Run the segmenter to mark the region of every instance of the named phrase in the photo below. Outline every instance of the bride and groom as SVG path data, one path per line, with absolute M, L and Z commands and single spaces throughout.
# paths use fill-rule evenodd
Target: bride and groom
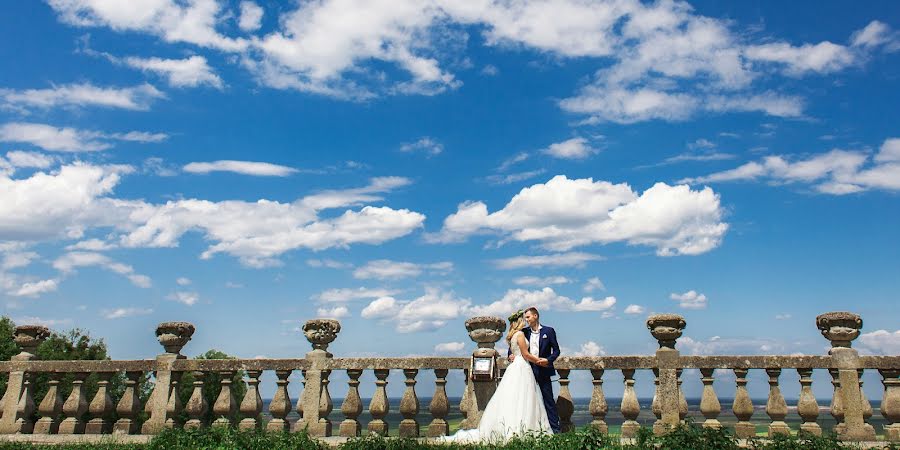
M 508 317 L 510 324 L 506 339 L 509 346 L 508 356 L 510 363 L 482 415 L 478 428 L 470 430 L 462 430 L 443 439 L 454 442 L 503 441 L 516 434 L 546 434 L 559 432 L 559 420 L 552 389 L 551 377 L 556 374 L 552 363 L 561 355 L 554 328 L 540 325 L 538 309 L 531 307 L 517 312 Z

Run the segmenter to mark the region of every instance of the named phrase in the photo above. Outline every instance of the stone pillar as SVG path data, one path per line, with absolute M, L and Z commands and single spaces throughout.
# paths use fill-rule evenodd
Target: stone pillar
M 879 371 L 883 378 L 884 392 L 880 408 L 881 413 L 887 423 L 884 427 L 884 431 L 885 439 L 894 442 L 900 441 L 900 378 L 900 369 L 880 369 Z
M 449 402 L 446 392 L 446 388 L 448 369 L 434 369 L 435 377 L 435 390 L 429 408 L 432 415 L 433 419 L 428 428 L 428 437 L 435 437 L 449 435 L 449 426 L 446 420 L 449 410 Z
M 82 419 L 88 408 L 88 404 L 83 393 L 83 384 L 89 373 L 85 372 L 75 372 L 72 384 L 72 389 L 70 394 L 63 405 L 63 413 L 65 418 L 60 424 L 58 434 L 80 434 L 84 433 L 85 424 Z
M 139 371 L 126 371 L 125 391 L 115 409 L 119 417 L 114 425 L 113 430 L 113 434 L 133 434 L 137 432 L 137 416 L 141 409 L 139 393 L 141 379 L 145 373 Z
M 713 386 L 715 368 L 701 368 L 700 371 L 702 376 L 701 380 L 703 384 L 703 389 L 700 407 L 701 412 L 706 419 L 702 426 L 705 428 L 719 429 L 722 427 L 721 423 L 717 418 L 721 412 L 721 405 Z
M 233 418 L 237 408 L 237 403 L 232 391 L 231 386 L 236 371 L 227 370 L 219 372 L 220 380 L 220 389 L 219 394 L 216 399 L 213 406 L 213 412 L 217 417 L 210 426 L 217 427 L 228 427 L 232 425 Z
M 487 316 L 469 318 L 465 323 L 470 338 L 479 345 L 473 353 L 473 357 L 490 357 L 495 359 L 496 366 L 499 353 L 495 350 L 495 343 L 502 337 L 506 327 L 506 322 L 499 317 Z M 497 380 L 470 380 L 470 406 L 467 416 L 467 427 L 472 428 L 477 428 L 485 408 L 496 390 Z
M 341 411 L 346 418 L 341 422 L 339 429 L 340 436 L 345 437 L 356 437 L 360 435 L 361 427 L 360 423 L 358 419 L 363 409 L 358 387 L 360 383 L 359 379 L 362 373 L 361 369 L 347 369 L 348 379 L 348 390 L 341 407 Z
M 469 414 L 472 396 L 471 391 L 472 387 L 469 378 L 469 369 L 463 369 L 464 378 L 463 379 L 464 385 L 463 394 L 460 400 L 459 407 L 460 412 L 463 417 L 462 421 L 460 423 L 460 429 L 470 429 L 475 427 L 470 425 Z
M 838 379 L 843 397 L 844 417 L 844 426 L 839 436 L 840 440 L 859 441 L 875 441 L 874 427 L 864 422 L 865 407 L 859 381 L 859 363 L 857 351 L 851 347 L 851 342 L 859 336 L 863 323 L 859 315 L 848 312 L 830 312 L 817 316 L 816 323 L 825 338 L 831 341 L 832 347 L 829 351 L 838 372 Z
M 330 422 L 319 420 L 328 418 L 320 416 L 320 405 L 322 400 L 323 380 L 323 371 L 327 362 L 334 356 L 326 350 L 328 345 L 335 340 L 341 329 L 339 321 L 332 319 L 313 319 L 307 321 L 302 328 L 306 339 L 312 344 L 313 350 L 306 354 L 306 358 L 310 363 L 310 367 L 306 371 L 304 376 L 305 382 L 303 393 L 299 401 L 302 407 L 302 418 L 295 423 L 294 431 L 306 429 L 311 436 L 320 437 L 330 436 Z
M 560 369 L 557 371 L 559 375 L 560 390 L 556 400 L 557 409 L 559 416 L 561 432 L 573 431 L 575 428 L 571 419 L 574 412 L 574 402 L 569 387 L 570 382 L 569 377 L 570 369 Z
M 319 415 L 319 427 L 323 432 L 324 436 L 332 436 L 332 423 L 328 417 L 333 410 L 332 399 L 328 387 L 331 370 L 324 370 L 320 373 L 322 374 L 320 398 L 318 411 Z
M 768 425 L 768 437 L 772 438 L 775 434 L 790 435 L 790 429 L 784 420 L 787 414 L 787 406 L 784 398 L 780 391 L 779 382 L 779 377 L 781 373 L 781 368 L 767 368 L 766 372 L 769 378 L 769 384 L 770 388 L 766 406 L 766 412 L 772 422 Z
M 166 427 L 168 418 L 174 421 L 174 417 L 167 417 L 173 393 L 176 401 L 171 405 L 178 410 L 177 392 L 172 388 L 177 385 L 177 375 L 173 378 L 172 364 L 179 359 L 186 359 L 180 353 L 181 349 L 189 342 L 195 330 L 194 324 L 186 322 L 164 322 L 157 325 L 156 336 L 166 352 L 156 356 L 156 378 L 155 385 L 146 407 L 150 414 L 149 418 L 142 425 L 141 434 L 158 434 Z
M 822 432 L 820 425 L 816 422 L 819 414 L 819 407 L 811 388 L 813 368 L 799 368 L 797 371 L 800 377 L 801 390 L 798 401 L 797 410 L 803 422 L 800 427 L 800 432 L 817 436 L 821 436 Z
M 291 402 L 287 387 L 289 383 L 288 378 L 293 370 L 276 370 L 275 373 L 277 378 L 276 385 L 276 391 L 270 403 L 269 412 L 273 418 L 266 424 L 266 431 L 272 431 L 283 432 L 289 430 L 289 422 L 285 419 L 291 409 Z
M 755 437 L 756 433 L 756 427 L 750 420 L 753 414 L 754 410 L 753 404 L 746 387 L 747 381 L 746 376 L 750 370 L 743 368 L 733 368 L 736 379 L 736 392 L 732 407 L 732 410 L 738 421 L 735 425 L 735 433 L 736 437 L 745 439 Z
M 590 425 L 601 433 L 608 433 L 608 424 L 604 421 L 608 411 L 608 405 L 602 387 L 603 382 L 602 377 L 605 369 L 599 369 L 591 369 L 593 389 L 588 409 L 593 418 Z
M 190 419 L 184 425 L 184 429 L 198 429 L 203 427 L 204 416 L 208 410 L 208 405 L 203 393 L 206 373 L 201 371 L 193 371 L 193 387 L 191 395 L 184 409 Z
M 680 399 L 678 381 L 678 363 L 680 354 L 675 348 L 676 341 L 682 334 L 683 330 L 686 326 L 686 322 L 682 316 L 675 314 L 655 314 L 648 318 L 646 324 L 652 335 L 659 342 L 659 347 L 656 353 L 656 360 L 659 373 L 658 377 L 659 381 L 658 398 L 661 415 L 660 419 L 665 428 L 674 428 L 680 423 Z
M 98 390 L 88 406 L 88 411 L 91 417 L 87 423 L 85 429 L 85 434 L 107 434 L 111 432 L 112 423 L 111 417 L 114 407 L 113 401 L 109 394 L 108 389 L 110 381 L 114 373 L 112 372 L 99 372 Z
M 243 417 L 239 424 L 239 429 L 244 430 L 253 430 L 258 428 L 260 424 L 259 416 L 262 411 L 262 399 L 258 388 L 262 371 L 256 370 L 247 370 L 248 382 L 248 388 L 240 404 L 239 411 Z
M 621 436 L 624 438 L 633 438 L 637 436 L 637 432 L 641 428 L 640 424 L 636 421 L 640 413 L 640 406 L 634 388 L 634 377 L 635 369 L 622 369 L 625 387 L 621 403 L 620 410 L 625 420 L 621 427 Z
M 839 379 L 839 371 L 836 369 L 829 369 L 828 371 L 832 379 L 831 383 L 833 387 L 833 394 L 829 409 L 830 409 L 830 414 L 834 419 L 836 424 L 833 430 L 835 434 L 839 435 L 843 432 L 844 426 L 844 410 L 843 403 L 844 401 Z
M 387 378 L 389 374 L 389 369 L 375 369 L 374 372 L 376 379 L 376 390 L 370 402 L 369 409 L 372 418 L 367 427 L 367 431 L 383 436 L 387 436 L 389 431 L 389 424 L 384 420 L 389 410 L 389 405 L 386 392 Z
M 419 411 L 419 401 L 415 392 L 416 377 L 418 373 L 418 369 L 404 369 L 403 372 L 406 379 L 405 382 L 406 387 L 400 405 L 400 411 L 403 417 L 398 429 L 400 437 L 407 438 L 405 437 L 415 438 L 419 437 L 419 424 L 415 417 Z
M 2 417 L 0 417 L 0 434 L 32 433 L 34 425 L 30 419 L 35 407 L 32 395 L 32 388 L 30 382 L 30 374 L 23 371 L 14 371 L 9 373 L 6 392 L 4 396 Z M 14 340 L 21 350 L 19 354 L 13 356 L 10 361 L 26 361 L 38 359 L 35 354 L 37 348 L 50 334 L 49 329 L 41 325 L 23 325 L 15 327 Z
M 59 386 L 61 374 L 56 372 L 49 373 L 48 391 L 38 407 L 38 411 L 41 417 L 35 424 L 33 434 L 57 434 L 59 425 L 58 417 L 62 411 L 62 398 L 59 390 Z

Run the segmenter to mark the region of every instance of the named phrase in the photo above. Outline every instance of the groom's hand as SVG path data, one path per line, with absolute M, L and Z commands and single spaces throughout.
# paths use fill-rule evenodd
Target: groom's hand
M 538 365 L 542 367 L 548 367 L 549 365 L 549 361 L 545 358 L 541 358 L 535 363 Z
M 509 355 L 508 357 L 508 361 L 511 362 L 515 359 L 515 355 Z

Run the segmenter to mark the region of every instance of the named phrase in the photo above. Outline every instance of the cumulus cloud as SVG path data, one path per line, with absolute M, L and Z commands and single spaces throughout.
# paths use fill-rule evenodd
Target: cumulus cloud
M 349 309 L 345 306 L 336 306 L 331 308 L 322 307 L 317 309 L 317 317 L 332 318 L 338 319 L 349 315 Z
M 262 176 L 274 176 L 283 177 L 291 175 L 298 171 L 290 167 L 263 162 L 223 160 L 209 162 L 193 162 L 186 164 L 183 168 L 184 171 L 189 173 L 206 174 L 213 172 L 231 172 L 245 175 Z
M 153 309 L 149 308 L 125 307 L 119 307 L 121 308 L 107 309 L 102 311 L 102 316 L 106 319 L 115 319 L 145 315 L 153 314 Z
M 443 145 L 432 138 L 428 137 L 423 137 L 414 142 L 401 144 L 400 150 L 401 152 L 410 153 L 420 152 L 430 156 L 434 156 L 443 152 Z
M 70 274 L 78 268 L 83 267 L 98 266 L 126 277 L 137 287 L 148 288 L 152 286 L 151 279 L 145 275 L 139 274 L 135 272 L 133 266 L 118 262 L 103 254 L 92 252 L 73 251 L 65 254 L 56 259 L 53 263 L 53 267 L 66 275 Z
M 513 283 L 519 285 L 542 287 L 557 284 L 566 284 L 573 282 L 569 278 L 562 276 L 549 276 L 545 277 L 529 276 L 514 278 Z
M 261 26 L 261 21 L 265 11 L 257 4 L 251 1 L 242 1 L 240 4 L 240 13 L 238 25 L 240 29 L 246 32 L 250 32 L 258 30 Z
M 801 183 L 811 185 L 812 189 L 821 193 L 835 195 L 842 195 L 871 190 L 880 190 L 895 191 L 900 190 L 900 138 L 889 138 L 883 142 L 878 152 L 873 156 L 866 152 L 835 149 L 828 152 L 799 159 L 778 155 L 767 156 L 760 161 L 752 161 L 735 168 L 698 177 L 688 178 L 681 181 L 692 184 L 764 180 L 774 184 L 785 184 Z
M 109 133 L 87 130 L 83 130 L 67 127 L 59 128 L 44 124 L 20 122 L 10 122 L 0 126 L 0 141 L 24 143 L 30 144 L 48 151 L 71 152 L 87 152 L 104 150 L 112 147 L 114 141 L 122 141 L 146 143 L 161 142 L 169 136 L 162 133 L 153 133 L 137 131 L 122 133 Z
M 624 313 L 626 314 L 633 315 L 643 314 L 646 310 L 643 306 L 635 304 L 630 304 L 624 309 Z
M 561 253 L 542 255 L 533 255 L 519 256 L 494 260 L 494 264 L 497 268 L 509 270 L 524 268 L 553 267 L 583 267 L 587 262 L 592 261 L 603 260 L 602 256 L 579 252 L 568 252 L 566 253 Z
M 674 293 L 670 294 L 670 299 L 677 301 L 682 309 L 704 309 L 708 306 L 708 301 L 706 296 L 693 290 L 690 290 L 682 294 Z
M 605 291 L 606 288 L 603 282 L 597 277 L 592 277 L 584 284 L 582 288 L 584 292 L 589 293 L 596 291 Z
M 444 326 L 447 321 L 465 316 L 471 303 L 469 299 L 459 299 L 451 292 L 447 292 L 431 287 L 427 287 L 424 295 L 409 301 L 398 300 L 393 297 L 382 297 L 373 301 L 363 309 L 361 314 L 363 318 L 385 320 L 394 325 L 397 332 L 406 333 L 425 331 L 433 331 Z
M 165 95 L 150 84 L 145 84 L 127 88 L 101 87 L 86 83 L 54 86 L 49 88 L 16 90 L 8 89 L 0 89 L 0 108 L 6 108 L 25 112 L 31 109 L 46 109 L 65 107 L 86 107 L 91 106 L 133 110 L 148 110 L 154 100 L 165 98 Z
M 42 280 L 22 283 L 18 288 L 8 292 L 8 294 L 14 297 L 36 297 L 49 292 L 55 292 L 58 288 L 58 280 L 52 279 L 48 279 L 46 280 Z
M 166 299 L 178 302 L 188 306 L 192 306 L 196 304 L 200 299 L 198 292 L 180 291 L 175 291 L 167 296 Z
M 375 279 L 384 280 L 393 279 L 393 280 L 418 276 L 424 271 L 428 271 L 438 273 L 445 273 L 452 270 L 453 266 L 452 262 L 442 262 L 426 264 L 420 264 L 409 262 L 386 260 L 388 259 L 372 260 L 353 271 L 354 278 L 361 279 Z
M 585 159 L 599 152 L 599 150 L 591 147 L 586 138 L 577 137 L 561 142 L 552 144 L 540 152 L 559 159 L 580 160 Z
M 435 345 L 434 351 L 438 353 L 446 353 L 455 354 L 460 352 L 464 350 L 467 345 L 463 342 L 447 342 Z
M 188 87 L 209 86 L 221 89 L 224 85 L 221 79 L 208 64 L 204 56 L 194 55 L 183 59 L 167 59 L 155 57 L 146 58 L 130 56 L 122 59 L 122 63 L 130 67 L 155 74 L 164 77 L 171 87 Z
M 550 286 L 539 290 L 513 289 L 507 290 L 503 297 L 488 304 L 482 305 L 473 305 L 466 310 L 472 315 L 491 315 L 506 317 L 512 312 L 532 306 L 536 307 L 539 311 L 548 310 L 584 312 L 598 312 L 610 310 L 616 303 L 616 298 L 611 296 L 598 300 L 591 297 L 584 297 L 578 302 L 557 293 Z
M 606 350 L 600 345 L 593 341 L 587 341 L 581 345 L 579 350 L 571 352 L 572 356 L 588 356 L 590 357 L 603 356 L 607 354 Z
M 688 336 L 682 336 L 676 343 L 676 348 L 684 354 L 689 355 L 726 355 L 730 354 L 745 355 L 772 354 L 788 354 L 789 352 L 783 342 L 779 342 L 772 339 L 748 338 L 726 338 L 715 336 L 705 340 L 692 338 Z
M 596 243 L 605 244 L 618 242 L 655 247 L 657 254 L 663 256 L 700 254 L 712 250 L 719 245 L 729 226 L 721 220 L 724 212 L 720 206 L 719 196 L 708 187 L 695 192 L 686 185 L 670 186 L 664 183 L 657 183 L 639 195 L 626 183 L 615 184 L 591 179 L 569 179 L 561 174 L 546 182 L 522 189 L 500 210 L 489 214 L 486 204 L 479 201 L 460 204 L 457 212 L 447 217 L 440 232 L 428 237 L 432 242 L 454 242 L 464 240 L 471 235 L 481 233 L 499 234 L 503 239 L 523 242 L 536 241 L 544 248 L 561 251 Z
M 362 287 L 358 288 L 342 288 L 330 289 L 322 292 L 314 298 L 322 302 L 346 302 L 354 300 L 387 297 L 399 293 L 400 291 L 391 289 L 377 288 L 369 288 Z
M 17 324 L 42 325 L 52 328 L 63 325 L 69 326 L 73 322 L 71 318 L 55 319 L 43 318 L 35 316 L 23 316 L 12 318 L 12 321 Z
M 875 354 L 892 355 L 900 354 L 900 330 L 891 332 L 883 329 L 867 333 L 864 333 L 859 336 L 858 340 L 865 349 Z

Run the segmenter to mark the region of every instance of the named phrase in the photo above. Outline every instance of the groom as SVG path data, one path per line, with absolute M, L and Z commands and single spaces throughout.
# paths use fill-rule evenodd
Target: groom
M 529 307 L 524 313 L 524 318 L 528 326 L 522 330 L 525 337 L 529 344 L 529 353 L 540 358 L 536 363 L 530 363 L 537 383 L 540 389 L 550 425 L 554 433 L 560 433 L 559 418 L 553 393 L 551 379 L 556 374 L 553 364 L 560 354 L 560 350 L 554 328 L 543 326 L 539 323 L 539 311 L 534 307 Z M 510 363 L 515 357 L 510 351 L 508 356 Z

